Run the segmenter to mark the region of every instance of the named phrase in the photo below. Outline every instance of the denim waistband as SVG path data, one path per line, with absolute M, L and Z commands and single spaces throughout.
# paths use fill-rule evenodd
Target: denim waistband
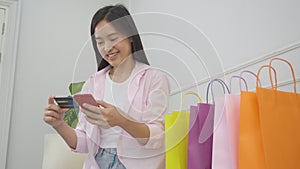
M 112 154 L 117 154 L 117 149 L 115 148 L 99 148 L 99 150 L 97 154 L 100 154 L 104 152 Z
M 101 169 L 126 169 L 124 165 L 121 162 L 118 157 L 117 153 L 117 149 L 115 148 L 99 148 L 98 152 L 95 157 L 95 159 L 98 165 Z

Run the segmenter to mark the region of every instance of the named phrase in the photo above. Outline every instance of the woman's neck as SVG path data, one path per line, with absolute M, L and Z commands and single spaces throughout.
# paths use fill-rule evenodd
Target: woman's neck
M 110 78 L 115 82 L 120 83 L 125 81 L 130 77 L 131 73 L 135 66 L 135 60 L 131 57 L 126 57 L 128 58 L 124 59 L 122 63 L 121 63 L 117 66 L 112 67 L 112 68 L 109 73 Z

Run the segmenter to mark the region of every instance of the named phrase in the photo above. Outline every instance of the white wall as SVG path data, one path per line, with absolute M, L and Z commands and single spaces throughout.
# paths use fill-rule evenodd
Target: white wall
M 16 75 L 15 80 L 13 105 L 9 141 L 7 162 L 6 169 L 15 169 L 19 168 L 30 169 L 40 169 L 42 165 L 44 137 L 45 134 L 54 132 L 54 130 L 43 122 L 43 111 L 47 103 L 47 99 L 49 95 L 63 95 L 68 94 L 68 84 L 72 81 L 86 80 L 89 74 L 96 71 L 95 56 L 84 46 L 89 37 L 90 22 L 92 17 L 96 10 L 106 4 L 114 3 L 119 1 L 105 1 L 91 0 L 87 1 L 59 0 L 25 0 L 22 4 L 21 22 L 18 53 L 16 67 Z M 79 62 L 75 69 L 76 60 L 79 55 Z M 79 70 L 84 70 L 83 73 L 79 74 Z M 83 53 L 79 52 L 83 49 Z
M 257 0 L 252 1 L 240 0 L 219 1 L 215 0 L 210 1 L 198 0 L 183 1 L 175 0 L 167 0 L 163 1 L 157 0 L 150 1 L 144 0 L 131 0 L 129 5 L 134 13 L 149 12 L 162 12 L 184 18 L 204 32 L 215 46 L 221 57 L 225 68 L 239 64 L 260 56 L 294 42 L 299 41 L 300 37 L 300 32 L 298 31 L 300 27 L 300 12 L 298 9 L 300 1 L 294 0 L 280 0 L 276 1 L 268 0 L 261 1 Z M 155 26 L 163 26 L 169 23 L 161 23 Z M 185 24 L 180 28 L 185 32 Z
M 281 0 L 277 1 L 267 0 L 262 1 L 258 0 L 251 1 L 241 0 L 218 1 L 190 0 L 192 1 L 168 0 L 163 1 L 157 0 L 148 1 L 146 0 L 130 0 L 128 5 L 132 12 L 139 21 L 137 24 L 140 30 L 145 35 L 142 35 L 149 59 L 153 65 L 163 66 L 170 75 L 179 82 L 179 86 L 184 88 L 191 85 L 195 82 L 199 82 L 202 84 L 197 88 L 190 89 L 196 91 L 205 99 L 206 79 L 217 73 L 225 73 L 227 78 L 243 69 L 248 69 L 256 72 L 258 67 L 263 64 L 267 63 L 268 57 L 281 57 L 290 60 L 294 66 L 297 77 L 300 77 L 300 67 L 299 69 L 300 55 L 299 47 L 300 39 L 300 12 L 298 8 L 300 5 L 300 1 L 294 0 Z M 173 94 L 170 110 L 178 109 L 180 94 Z M 280 81 L 291 80 L 289 69 L 284 69 L 279 68 L 281 75 Z M 180 40 L 170 36 L 174 36 L 187 43 L 187 45 L 197 52 L 197 57 L 182 43 L 176 43 Z M 295 48 L 290 51 L 277 55 L 276 51 L 285 50 L 291 46 Z M 173 89 L 178 89 L 178 86 L 173 85 Z M 200 57 L 202 65 L 198 63 Z M 192 74 L 194 74 L 196 80 L 193 79 Z M 292 87 L 288 86 L 284 89 L 289 89 Z M 149 35 L 149 32 L 156 33 Z M 250 83 L 251 88 L 255 87 Z M 152 20 L 149 24 L 148 20 Z M 179 59 L 183 59 L 185 63 Z

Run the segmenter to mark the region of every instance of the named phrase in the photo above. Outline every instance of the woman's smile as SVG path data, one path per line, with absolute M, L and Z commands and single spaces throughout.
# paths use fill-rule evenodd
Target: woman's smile
M 106 56 L 109 61 L 112 61 L 116 59 L 117 57 L 119 52 L 115 52 L 111 53 L 108 53 Z

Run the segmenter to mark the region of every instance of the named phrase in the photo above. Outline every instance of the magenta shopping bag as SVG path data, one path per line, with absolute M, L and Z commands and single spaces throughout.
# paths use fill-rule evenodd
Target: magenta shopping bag
M 214 104 L 208 104 L 208 97 L 207 99 L 207 103 L 200 103 L 196 106 L 190 106 L 190 128 L 188 140 L 188 169 L 212 169 L 212 152 L 213 138 L 214 116 Z M 214 79 L 208 84 L 207 95 L 209 91 L 210 86 L 216 81 L 220 83 L 225 83 L 219 79 Z
M 210 104 L 199 103 L 198 106 L 191 106 L 190 111 L 190 129 L 188 139 L 188 169 L 204 169 L 211 168 L 212 154 L 212 148 L 213 134 L 212 136 L 213 129 L 213 118 L 214 106 Z M 206 132 L 208 132 L 202 135 L 210 135 L 208 138 L 204 139 L 199 139 L 201 131 Z M 202 131 L 204 124 L 210 123 L 212 126 L 206 128 L 211 128 L 211 132 L 210 130 L 205 131 L 203 129 Z M 205 122 L 206 120 L 212 122 Z

